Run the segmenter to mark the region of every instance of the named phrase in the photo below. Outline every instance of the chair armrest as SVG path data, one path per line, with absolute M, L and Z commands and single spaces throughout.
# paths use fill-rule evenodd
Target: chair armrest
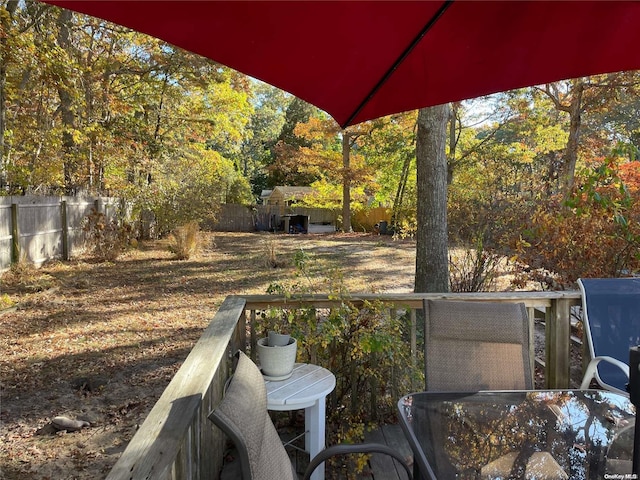
M 409 479 L 412 479 L 412 473 L 404 458 L 395 450 L 383 444 L 371 443 L 366 443 L 362 444 L 344 444 L 331 446 L 323 450 L 312 459 L 304 474 L 304 480 L 308 480 L 315 469 L 326 460 L 334 456 L 341 455 L 363 453 L 381 453 L 391 456 L 399 462 L 407 473 Z
M 627 378 L 629 378 L 629 366 L 623 362 L 609 356 L 597 356 L 592 359 L 587 367 L 580 389 L 587 389 L 591 381 L 594 377 L 596 372 L 597 366 L 600 361 L 604 361 L 612 364 L 618 367 L 626 374 Z M 610 388 L 617 392 L 621 391 L 616 388 L 612 387 Z M 627 395 L 627 392 L 621 392 Z

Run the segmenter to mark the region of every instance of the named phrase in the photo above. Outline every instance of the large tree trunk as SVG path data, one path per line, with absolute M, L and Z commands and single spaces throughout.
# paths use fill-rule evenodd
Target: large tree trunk
M 417 239 L 415 292 L 447 292 L 449 288 L 448 254 L 447 201 L 447 161 L 445 153 L 447 123 L 450 113 L 449 104 L 420 109 L 417 122 L 416 158 L 417 170 Z
M 350 159 L 350 136 L 347 130 L 343 130 L 342 145 L 343 169 L 343 211 L 342 228 L 344 232 L 351 232 L 352 230 L 350 208 L 350 186 L 351 182 Z

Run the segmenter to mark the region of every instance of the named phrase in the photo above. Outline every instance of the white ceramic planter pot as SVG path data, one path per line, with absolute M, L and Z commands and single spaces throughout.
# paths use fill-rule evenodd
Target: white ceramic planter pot
M 297 343 L 294 338 L 290 338 L 289 343 L 284 346 L 276 346 L 272 347 L 268 346 L 268 338 L 263 338 L 258 340 L 257 345 L 257 349 L 258 357 L 262 372 L 265 377 L 275 380 L 282 380 L 290 377 L 292 373 L 296 358 L 297 348 Z

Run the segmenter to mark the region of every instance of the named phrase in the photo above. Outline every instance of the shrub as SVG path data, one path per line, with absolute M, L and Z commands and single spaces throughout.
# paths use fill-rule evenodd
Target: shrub
M 217 152 L 200 145 L 188 144 L 181 155 L 171 159 L 155 176 L 153 182 L 135 196 L 135 212 L 152 218 L 154 230 L 148 232 L 154 236 L 165 237 L 179 226 L 195 220 L 201 225 L 211 224 L 215 222 L 222 203 L 248 203 L 252 200 L 249 182 L 236 170 L 232 161 L 223 157 Z
M 183 260 L 187 260 L 198 253 L 201 245 L 200 234 L 199 235 L 200 230 L 197 222 L 190 222 L 175 229 L 169 236 L 169 250 L 174 254 L 176 259 Z
M 486 251 L 483 247 L 482 237 L 480 235 L 474 247 L 455 250 L 449 254 L 449 265 L 450 273 L 449 277 L 450 285 L 451 292 L 477 292 L 494 290 L 497 275 L 501 260 L 499 256 Z
M 280 258 L 278 251 L 278 243 L 277 236 L 273 235 L 268 235 L 266 239 L 263 242 L 263 247 L 265 266 L 268 268 L 278 268 L 285 267 L 289 263 L 285 260 Z
M 640 239 L 639 206 L 618 174 L 618 168 L 616 159 L 605 159 L 602 164 L 581 173 L 577 186 L 566 201 L 555 198 L 540 206 L 517 237 L 512 240 L 512 245 L 517 253 L 517 259 L 534 271 L 541 269 L 558 274 L 561 284 L 571 284 L 581 277 L 617 277 L 637 271 L 640 267 Z
M 261 313 L 260 326 L 265 337 L 268 330 L 286 331 L 298 340 L 298 361 L 314 363 L 326 367 L 336 375 L 337 383 L 328 411 L 328 421 L 332 426 L 330 443 L 362 441 L 367 423 L 392 418 L 395 414 L 395 403 L 401 391 L 411 391 L 413 383 L 420 380 L 421 373 L 412 366 L 408 344 L 408 328 L 409 318 L 403 310 L 393 310 L 379 301 L 352 302 L 343 280 L 343 276 L 339 269 L 333 269 L 326 276 L 314 267 L 314 259 L 301 249 L 295 254 L 294 263 L 298 273 L 298 281 L 288 284 L 276 283 L 269 286 L 268 293 L 282 295 L 291 306 L 283 309 L 270 308 Z M 330 298 L 336 302 L 337 306 L 325 309 L 305 305 L 300 296 L 317 293 L 317 285 L 326 286 Z
M 410 218 L 404 217 L 392 226 L 393 234 L 394 238 L 405 239 L 413 239 L 416 237 L 417 229 L 417 222 L 415 218 Z
M 130 225 L 126 224 L 119 224 L 115 220 L 109 221 L 105 215 L 93 208 L 90 214 L 85 218 L 83 229 L 87 236 L 87 242 L 91 249 L 94 258 L 100 261 L 112 261 L 118 258 L 128 247 L 131 241 L 132 235 L 132 229 Z

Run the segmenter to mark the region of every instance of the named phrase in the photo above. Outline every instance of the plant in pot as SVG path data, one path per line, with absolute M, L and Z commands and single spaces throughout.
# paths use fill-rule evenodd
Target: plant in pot
M 257 343 L 257 350 L 258 358 L 263 375 L 268 379 L 273 380 L 283 380 L 289 378 L 293 371 L 297 353 L 297 340 L 286 333 L 284 327 L 289 325 L 289 321 L 285 312 L 278 312 L 272 309 L 268 313 L 265 319 L 268 333 L 266 337 L 259 339 Z

